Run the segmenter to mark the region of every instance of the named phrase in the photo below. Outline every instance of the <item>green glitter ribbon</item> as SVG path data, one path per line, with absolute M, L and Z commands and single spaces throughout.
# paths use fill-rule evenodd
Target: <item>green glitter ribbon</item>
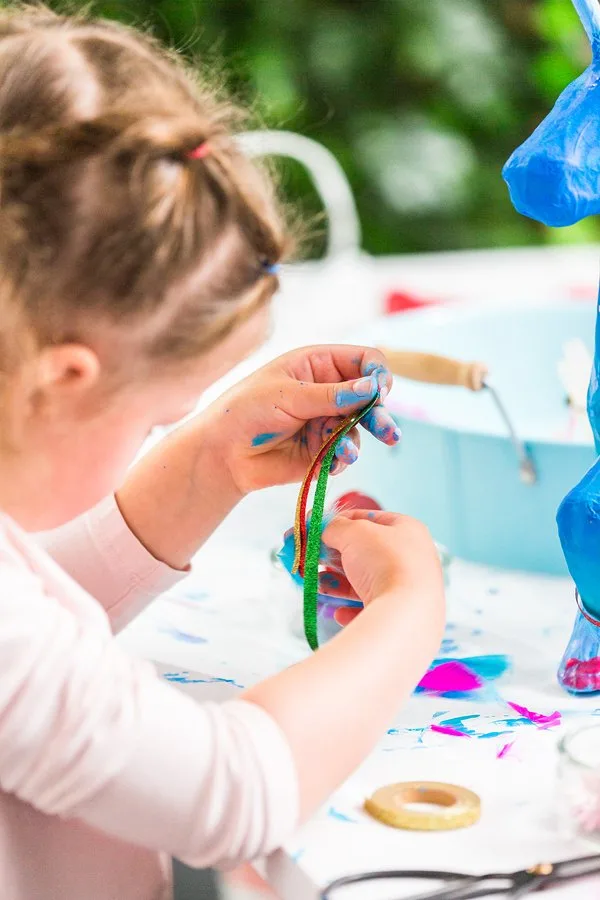
M 334 434 L 324 445 L 331 442 L 321 464 L 314 495 L 305 554 L 303 564 L 303 601 L 304 632 L 311 650 L 315 651 L 318 647 L 317 605 L 318 597 L 320 554 L 322 531 L 322 524 L 329 473 L 339 442 L 379 401 L 379 391 L 364 409 L 348 417 Z M 322 447 L 318 455 L 322 454 Z

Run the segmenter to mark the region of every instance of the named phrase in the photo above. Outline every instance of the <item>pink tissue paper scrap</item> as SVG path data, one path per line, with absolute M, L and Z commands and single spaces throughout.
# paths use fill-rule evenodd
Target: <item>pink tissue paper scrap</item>
M 482 679 L 467 666 L 462 663 L 453 661 L 454 662 L 443 663 L 428 671 L 419 683 L 420 688 L 430 693 L 439 694 L 456 692 L 463 693 L 474 691 L 480 689 L 484 683 Z
M 465 738 L 469 738 L 471 736 L 464 732 L 458 730 L 449 726 L 439 726 L 435 724 L 430 726 L 430 730 L 433 732 L 449 736 Z
M 497 754 L 497 759 L 501 759 L 505 758 L 514 746 L 515 741 L 514 741 L 504 744 Z
M 556 711 L 549 715 L 533 712 L 524 707 L 512 702 L 508 702 L 508 706 L 510 707 L 522 717 L 527 719 L 540 728 L 544 729 L 560 725 L 562 720 L 560 712 Z

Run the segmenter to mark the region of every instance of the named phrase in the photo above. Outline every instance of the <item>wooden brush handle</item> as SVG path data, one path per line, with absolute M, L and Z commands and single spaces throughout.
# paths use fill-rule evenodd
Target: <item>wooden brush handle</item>
M 483 388 L 485 379 L 488 372 L 487 368 L 483 363 L 475 362 L 464 362 L 432 354 L 409 351 L 400 351 L 383 348 L 379 348 L 386 358 L 390 369 L 392 373 L 410 380 L 440 385 L 461 386 L 473 391 L 478 391 Z

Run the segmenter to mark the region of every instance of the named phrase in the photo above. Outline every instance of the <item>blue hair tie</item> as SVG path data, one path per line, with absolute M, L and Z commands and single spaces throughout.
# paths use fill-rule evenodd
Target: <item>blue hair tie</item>
M 264 260 L 261 264 L 263 271 L 267 274 L 271 275 L 275 275 L 279 273 L 281 269 L 280 263 L 271 263 L 267 260 Z

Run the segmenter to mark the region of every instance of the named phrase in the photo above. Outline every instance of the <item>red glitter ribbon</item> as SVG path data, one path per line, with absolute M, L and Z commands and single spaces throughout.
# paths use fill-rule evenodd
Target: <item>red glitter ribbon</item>
M 295 556 L 292 570 L 293 574 L 297 573 L 304 579 L 304 574 L 307 540 L 307 514 L 308 500 L 311 484 L 329 450 L 340 438 L 354 427 L 376 404 L 379 400 L 379 391 L 366 407 L 347 416 L 324 442 L 310 466 L 304 479 L 299 493 L 294 523 Z

